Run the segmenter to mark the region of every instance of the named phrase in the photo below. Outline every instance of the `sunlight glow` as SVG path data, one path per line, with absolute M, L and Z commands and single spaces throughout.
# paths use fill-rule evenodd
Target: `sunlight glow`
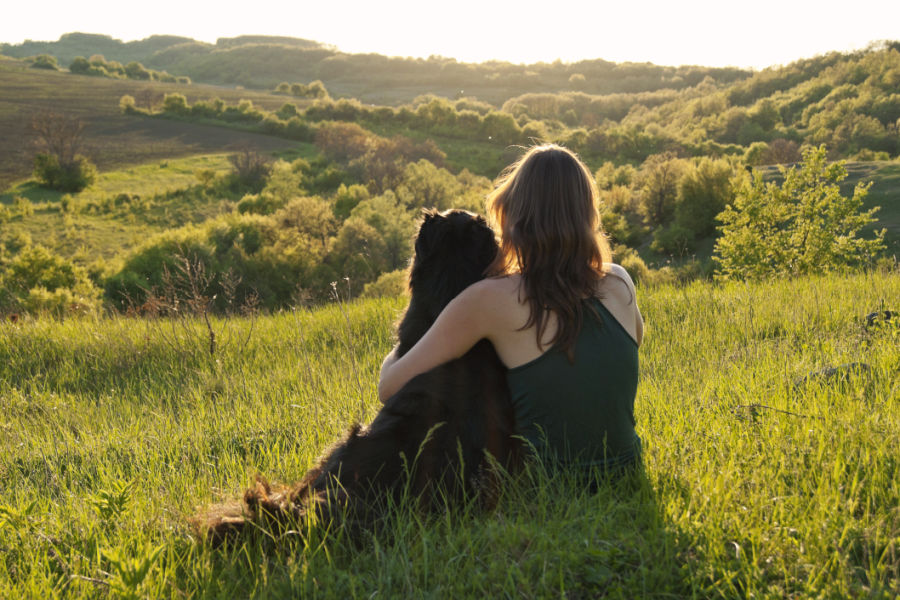
M 16 3 L 0 22 L 0 42 L 19 43 L 26 39 L 51 41 L 70 31 L 105 34 L 128 42 L 155 34 L 174 34 L 214 43 L 217 38 L 250 34 L 291 36 L 319 41 L 352 53 L 373 52 L 390 56 L 444 56 L 471 63 L 494 59 L 522 63 L 602 59 L 618 62 L 649 62 L 668 65 L 691 64 L 761 68 L 831 51 L 861 49 L 874 40 L 899 38 L 895 23 L 900 22 L 900 3 L 877 0 L 861 0 L 839 12 L 819 2 L 765 0 L 740 6 L 713 0 L 606 2 L 489 2 L 469 0 L 433 5 L 411 0 L 323 2 L 220 3 L 208 1 L 158 0 L 138 14 L 124 12 L 122 4 L 111 0 L 88 0 L 78 3 L 51 0 L 45 3 Z

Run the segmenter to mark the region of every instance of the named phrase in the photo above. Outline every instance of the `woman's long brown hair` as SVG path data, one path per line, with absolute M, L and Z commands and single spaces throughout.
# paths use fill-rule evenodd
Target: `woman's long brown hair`
M 574 345 L 584 319 L 583 299 L 597 295 L 597 284 L 605 275 L 604 264 L 612 261 L 609 245 L 599 228 L 600 222 L 597 206 L 598 191 L 590 172 L 577 156 L 568 149 L 552 144 L 533 146 L 502 173 L 493 192 L 488 196 L 488 211 L 500 232 L 500 251 L 488 271 L 492 276 L 520 272 L 525 296 L 530 308 L 529 318 L 522 330 L 535 325 L 538 347 L 543 348 L 542 340 L 548 323 L 548 311 L 556 313 L 559 327 L 549 344 L 566 352 L 570 360 L 574 360 Z

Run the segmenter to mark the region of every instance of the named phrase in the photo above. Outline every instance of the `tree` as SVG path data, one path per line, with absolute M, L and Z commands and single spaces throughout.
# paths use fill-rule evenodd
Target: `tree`
M 718 266 L 717 278 L 762 278 L 767 276 L 818 273 L 866 262 L 884 248 L 884 229 L 875 233 L 874 240 L 857 237 L 860 230 L 875 220 L 874 215 L 878 208 L 860 211 L 870 184 L 857 183 L 851 197 L 842 195 L 838 184 L 847 177 L 843 162 L 827 164 L 825 145 L 805 150 L 800 165 L 787 169 L 782 168 L 783 185 L 764 181 L 760 173 L 755 172 L 752 179 L 746 178 L 737 191 L 733 205 L 728 205 L 719 216 L 721 236 L 716 242 L 714 259 Z
M 229 161 L 232 165 L 232 170 L 229 176 L 231 187 L 235 189 L 248 189 L 256 192 L 263 188 L 271 171 L 271 166 L 266 158 L 250 147 L 243 147 L 235 154 L 229 156 Z
M 29 130 L 34 137 L 38 152 L 34 159 L 34 174 L 46 187 L 65 192 L 77 192 L 92 184 L 96 175 L 96 168 L 88 159 L 80 154 L 83 144 L 85 125 L 80 119 L 56 112 L 44 112 L 34 116 L 30 123 Z
M 687 164 L 684 160 L 678 158 L 672 153 L 667 152 L 662 154 L 653 155 L 648 158 L 641 167 L 639 175 L 640 188 L 642 192 L 640 206 L 641 213 L 649 225 L 656 226 L 668 224 L 673 219 L 678 191 L 678 183 Z
M 53 56 L 46 54 L 41 54 L 34 58 L 31 67 L 35 68 L 51 70 L 58 70 L 57 59 Z

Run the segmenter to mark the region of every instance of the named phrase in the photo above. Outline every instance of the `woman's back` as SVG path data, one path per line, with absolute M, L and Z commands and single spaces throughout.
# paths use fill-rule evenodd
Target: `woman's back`
M 500 237 L 500 249 L 488 273 L 494 275 L 467 288 L 445 307 L 426 335 L 400 359 L 393 353 L 384 360 L 378 392 L 383 401 L 413 376 L 462 355 L 480 339 L 489 339 L 506 367 L 512 369 L 510 383 L 520 387 L 519 426 L 535 441 L 535 431 L 541 429 L 553 437 L 548 446 L 571 457 L 581 454 L 593 461 L 606 452 L 624 456 L 633 454 L 634 429 L 630 416 L 637 380 L 636 350 L 642 339 L 642 323 L 632 282 L 625 270 L 611 262 L 610 246 L 600 230 L 596 188 L 589 170 L 572 152 L 555 145 L 534 146 L 503 174 L 488 199 L 488 208 Z M 610 403 L 605 388 L 619 389 Z M 617 423 L 603 430 L 602 422 L 612 419 Z M 615 447 L 604 443 L 604 438 L 613 442 Z
M 638 348 L 635 341 L 597 298 L 585 299 L 587 316 L 577 337 L 572 359 L 558 347 L 548 350 L 530 362 L 508 369 L 507 376 L 515 414 L 516 430 L 545 458 L 584 469 L 593 466 L 615 467 L 633 462 L 640 451 L 640 441 L 634 429 L 633 407 L 638 380 Z

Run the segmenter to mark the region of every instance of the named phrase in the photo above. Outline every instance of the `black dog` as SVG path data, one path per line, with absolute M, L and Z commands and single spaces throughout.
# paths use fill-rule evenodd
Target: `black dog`
M 387 501 L 413 497 L 424 508 L 433 508 L 448 500 L 476 497 L 487 505 L 494 497 L 497 467 L 513 468 L 523 456 L 513 430 L 513 413 L 503 366 L 489 341 L 482 340 L 461 358 L 442 365 L 411 380 L 386 402 L 369 427 L 354 426 L 343 439 L 331 448 L 297 485 L 275 489 L 260 477 L 255 488 L 244 493 L 243 504 L 219 508 L 200 523 L 208 540 L 220 541 L 252 522 L 279 528 L 315 511 L 320 519 L 349 519 L 359 528 L 370 528 L 383 514 Z M 467 286 L 480 279 L 498 251 L 494 234 L 482 218 L 463 211 L 426 212 L 415 243 L 415 256 L 410 275 L 411 301 L 398 327 L 399 355 L 407 352 L 426 331 L 446 305 Z

